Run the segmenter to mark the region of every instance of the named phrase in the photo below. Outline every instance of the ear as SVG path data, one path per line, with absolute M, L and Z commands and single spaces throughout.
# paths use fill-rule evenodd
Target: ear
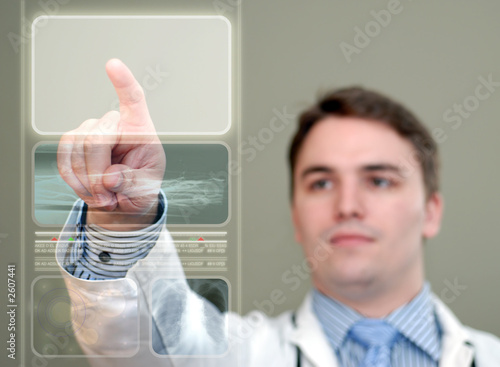
M 302 235 L 299 229 L 300 229 L 300 221 L 299 217 L 298 210 L 292 200 L 291 209 L 292 218 L 294 229 L 294 233 L 295 241 L 298 243 L 302 243 Z
M 440 229 L 442 216 L 444 208 L 444 202 L 443 198 L 441 194 L 436 192 L 429 198 L 426 204 L 424 224 L 422 230 L 422 234 L 424 238 L 431 238 L 437 235 Z

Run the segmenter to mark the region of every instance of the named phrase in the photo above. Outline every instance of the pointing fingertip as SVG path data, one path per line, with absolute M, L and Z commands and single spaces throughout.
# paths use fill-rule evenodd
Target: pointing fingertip
M 111 76 L 113 74 L 114 74 L 123 67 L 124 64 L 123 63 L 120 59 L 114 58 L 112 58 L 106 62 L 105 68 L 107 73 Z
M 109 66 L 118 65 L 122 64 L 122 61 L 120 59 L 116 58 L 112 58 L 108 60 L 106 64 L 107 68 Z

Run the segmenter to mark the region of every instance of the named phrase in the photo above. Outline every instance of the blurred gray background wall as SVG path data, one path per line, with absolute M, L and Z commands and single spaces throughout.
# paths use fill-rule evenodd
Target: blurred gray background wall
M 249 1 L 243 3 L 242 54 L 243 68 L 242 93 L 243 137 L 258 136 L 260 128 L 268 127 L 274 110 L 298 111 L 320 92 L 332 87 L 359 84 L 385 92 L 409 106 L 429 127 L 438 139 L 442 157 L 442 189 L 445 199 L 445 213 L 441 234 L 426 245 L 427 276 L 433 288 L 465 323 L 500 335 L 500 323 L 495 315 L 500 308 L 500 293 L 495 285 L 500 279 L 500 241 L 497 233 L 500 204 L 498 182 L 500 178 L 499 159 L 500 50 L 498 46 L 500 31 L 500 3 L 493 1 L 402 1 L 385 26 L 375 27 L 376 15 L 391 8 L 392 1 L 347 2 L 339 1 Z M 287 300 L 276 312 L 296 306 L 309 286 L 307 281 L 295 292 L 281 282 L 281 275 L 301 261 L 301 252 L 293 239 L 288 208 L 288 173 L 284 157 L 294 126 L 289 126 L 261 151 L 254 160 L 244 165 L 242 194 L 243 236 L 243 284 L 245 312 L 251 309 L 253 300 L 269 299 L 270 292 L 275 288 L 285 290 Z M 483 79 L 491 78 L 496 84 L 488 98 L 481 100 L 475 97 L 476 89 Z M 373 37 L 358 36 L 362 32 Z
M 283 290 L 286 300 L 272 310 L 274 315 L 298 305 L 309 288 L 309 281 L 304 279 L 296 291 L 282 281 L 283 274 L 302 261 L 300 247 L 294 242 L 289 210 L 286 152 L 294 127 L 291 123 L 270 138 L 263 132 L 277 114 L 295 114 L 312 102 L 317 94 L 332 87 L 359 84 L 382 91 L 400 100 L 425 121 L 438 138 L 442 156 L 442 186 L 446 207 L 441 234 L 426 245 L 427 276 L 433 289 L 456 313 L 464 323 L 500 335 L 500 319 L 496 316 L 500 306 L 500 297 L 496 285 L 500 279 L 500 245 L 497 232 L 500 215 L 500 196 L 497 190 L 500 174 L 498 166 L 500 126 L 498 122 L 500 99 L 500 51 L 498 47 L 500 3 L 494 0 L 466 1 L 375 1 L 355 2 L 335 1 L 261 0 L 213 1 L 227 5 L 226 11 L 241 11 L 241 73 L 242 143 L 257 137 L 261 147 L 252 154 L 243 155 L 241 210 L 242 220 L 242 311 L 246 313 L 268 298 L 274 289 Z M 20 227 L 19 208 L 22 196 L 18 183 L 20 178 L 20 125 L 30 123 L 20 120 L 20 57 L 7 38 L 9 32 L 20 33 L 21 10 L 19 3 L 2 1 L 0 14 L 1 130 L 0 141 L 2 203 L 0 217 L 2 263 L 19 262 Z M 165 14 L 164 7 L 168 0 L 135 2 L 131 1 L 87 1 L 73 0 L 60 7 L 65 14 L 99 13 L 101 7 L 107 14 L 135 8 L 141 14 Z M 487 84 L 480 95 L 476 96 L 479 84 Z

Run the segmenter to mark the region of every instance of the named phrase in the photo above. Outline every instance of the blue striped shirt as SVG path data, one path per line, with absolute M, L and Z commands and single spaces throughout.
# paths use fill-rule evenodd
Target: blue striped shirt
M 78 210 L 76 238 L 72 246 L 65 264 L 65 271 L 78 278 L 89 280 L 100 280 L 113 279 L 125 277 L 128 270 L 139 260 L 145 257 L 157 241 L 166 218 L 167 204 L 165 195 L 162 190 L 159 197 L 157 222 L 141 230 L 124 232 L 110 231 L 96 225 L 87 225 L 86 220 L 86 205 L 80 200 L 75 204 L 74 209 Z
M 400 307 L 383 319 L 398 330 L 400 334 L 393 347 L 391 354 L 392 366 L 403 367 L 407 366 L 416 367 L 437 367 L 441 354 L 441 331 L 430 295 L 430 285 L 426 282 L 420 293 L 407 304 Z M 351 308 L 335 300 L 330 298 L 315 290 L 313 294 L 313 309 L 329 341 L 337 356 L 340 366 L 347 367 L 357 367 L 365 357 L 367 349 L 349 336 L 349 331 L 356 322 L 364 317 Z

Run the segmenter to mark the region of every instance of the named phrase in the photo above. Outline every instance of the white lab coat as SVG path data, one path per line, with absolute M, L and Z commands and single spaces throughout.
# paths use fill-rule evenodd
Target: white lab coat
M 338 366 L 336 358 L 319 323 L 312 310 L 310 294 L 296 312 L 296 328 L 292 323 L 290 311 L 271 319 L 260 312 L 255 311 L 244 317 L 232 313 L 220 314 L 218 321 L 223 325 L 229 336 L 229 347 L 223 356 L 206 356 L 215 345 L 210 335 L 203 330 L 205 320 L 197 314 L 203 301 L 192 293 L 188 293 L 188 301 L 179 317 L 178 325 L 157 325 L 157 330 L 151 318 L 156 319 L 161 309 L 169 306 L 169 300 L 162 300 L 161 308 L 153 306 L 151 286 L 156 279 L 174 279 L 181 288 L 188 289 L 176 251 L 168 231 L 164 228 L 156 245 L 145 259 L 139 261 L 128 273 L 126 278 L 106 281 L 88 281 L 75 278 L 63 271 L 64 277 L 75 307 L 75 335 L 93 366 L 173 366 L 177 367 L 206 366 L 249 366 L 253 367 L 272 366 L 292 367 L 297 365 L 297 345 L 302 350 L 301 366 Z M 469 367 L 474 357 L 476 367 L 491 367 L 500 366 L 500 340 L 490 334 L 464 327 L 449 309 L 438 298 L 434 297 L 438 318 L 443 328 L 443 342 L 441 367 Z M 175 345 L 167 345 L 170 354 L 192 354 L 194 350 L 202 355 L 195 357 L 171 357 L 158 355 L 151 349 L 151 333 L 163 335 L 162 340 L 170 339 Z M 64 241 L 75 231 L 74 216 L 69 218 L 58 245 L 58 263 L 63 264 L 69 242 Z

